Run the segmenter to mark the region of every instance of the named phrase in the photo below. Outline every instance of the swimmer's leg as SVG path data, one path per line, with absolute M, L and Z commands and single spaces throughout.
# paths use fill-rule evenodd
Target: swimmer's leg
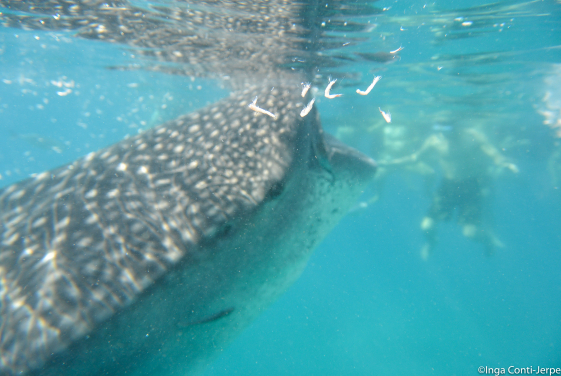
M 420 226 L 425 235 L 426 241 L 421 250 L 420 255 L 423 260 L 427 260 L 432 253 L 437 241 L 436 222 L 433 218 L 429 216 L 425 216 L 421 222 Z
M 480 243 L 484 246 L 486 255 L 490 256 L 495 252 L 497 248 L 501 248 L 505 245 L 493 234 L 492 227 L 488 220 L 486 222 L 484 213 L 487 203 L 485 199 L 484 186 L 480 179 L 471 178 L 473 179 L 467 179 L 462 182 L 462 195 L 465 199 L 458 203 L 458 222 L 462 227 L 462 232 L 464 236 Z
M 472 239 L 480 243 L 484 246 L 486 256 L 490 256 L 495 253 L 498 248 L 503 248 L 504 244 L 498 238 L 491 230 L 482 228 L 481 226 L 477 226 L 474 224 L 464 224 L 463 227 L 462 232 L 465 237 Z
M 437 224 L 442 221 L 448 221 L 453 217 L 454 209 L 456 205 L 457 195 L 455 192 L 456 183 L 449 179 L 444 178 L 441 182 L 439 187 L 433 196 L 432 202 L 428 213 L 421 222 L 420 226 L 425 235 L 426 242 L 422 248 L 420 254 L 422 259 L 427 260 L 434 248 L 437 242 Z

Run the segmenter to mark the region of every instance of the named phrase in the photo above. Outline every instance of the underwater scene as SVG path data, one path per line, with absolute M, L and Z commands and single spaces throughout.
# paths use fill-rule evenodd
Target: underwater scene
M 561 374 L 561 0 L 358 1 L 216 0 L 103 1 L 99 0 L 1 0 L 0 9 L 0 376 L 25 375 L 440 375 Z

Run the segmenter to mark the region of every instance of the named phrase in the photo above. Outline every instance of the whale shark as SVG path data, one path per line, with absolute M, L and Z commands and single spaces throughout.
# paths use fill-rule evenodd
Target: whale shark
M 250 2 L 232 1 L 164 2 L 140 6 L 137 2 L 69 1 L 3 1 L 0 22 L 6 27 L 71 33 L 77 38 L 93 39 L 135 49 L 140 57 L 138 65 L 110 68 L 157 70 L 172 74 L 217 78 L 232 90 L 228 97 L 62 166 L 0 189 L 0 375 L 142 375 L 199 374 L 226 346 L 300 276 L 313 250 L 347 212 L 377 171 L 374 161 L 323 132 L 318 111 L 314 106 L 301 116 L 308 100 L 302 97 L 300 83 L 321 77 L 317 74 L 342 65 L 337 54 L 329 56 L 325 53 L 338 38 L 334 33 L 344 24 L 336 15 L 349 16 L 376 12 L 368 1 L 358 5 L 341 1 L 330 4 L 274 0 Z M 361 22 L 348 21 L 349 31 L 360 30 Z M 252 111 L 256 103 L 268 111 Z M 327 18 L 331 25 L 320 31 Z

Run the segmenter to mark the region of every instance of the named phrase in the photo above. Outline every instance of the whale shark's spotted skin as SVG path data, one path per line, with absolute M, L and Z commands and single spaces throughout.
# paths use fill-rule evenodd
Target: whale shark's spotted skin
M 245 95 L 227 105 L 219 103 L 209 109 L 185 116 L 81 159 L 71 164 L 9 187 L 0 193 L 2 248 L 0 256 L 2 327 L 2 359 L 5 364 L 17 364 L 23 359 L 33 366 L 89 331 L 98 323 L 129 303 L 183 257 L 191 257 L 194 246 L 216 234 L 230 219 L 247 214 L 263 201 L 270 187 L 281 180 L 291 162 L 291 151 L 298 125 L 286 101 L 288 94 L 276 90 L 269 95 L 286 114 L 276 122 L 271 123 L 247 110 Z
M 337 26 L 336 17 L 324 9 L 316 11 L 313 2 L 258 1 L 253 3 L 226 1 L 197 2 L 194 10 L 179 1 L 177 8 L 133 8 L 128 2 L 50 1 L 5 1 L 2 5 L 11 11 L 0 15 L 0 20 L 7 26 L 52 30 L 75 30 L 78 37 L 111 41 L 144 48 L 143 53 L 162 60 L 182 63 L 180 72 L 152 64 L 146 68 L 184 74 L 221 77 L 234 89 L 228 98 L 87 156 L 75 162 L 0 190 L 0 375 L 145 375 L 194 374 L 204 368 L 228 343 L 299 276 L 312 250 L 339 220 L 374 175 L 374 162 L 323 134 L 315 107 L 304 119 L 299 114 L 309 100 L 301 97 L 301 81 L 311 81 L 311 66 L 323 60 L 313 54 L 322 36 L 314 32 L 314 25 L 325 16 L 333 18 L 333 28 Z M 256 96 L 260 105 L 276 115 L 275 119 L 252 111 L 247 107 Z M 365 10 L 362 6 L 344 8 L 342 1 L 333 3 L 348 12 Z M 219 41 L 204 41 L 206 34 L 225 37 Z
M 96 359 L 121 352 L 153 351 L 145 335 L 150 332 L 150 340 L 165 343 L 178 332 L 203 330 L 205 334 L 214 320 L 222 329 L 210 337 L 214 343 L 225 343 L 273 300 L 298 276 L 312 249 L 346 211 L 375 170 L 373 162 L 330 139 L 325 143 L 316 113 L 302 119 L 296 106 L 304 106 L 298 99 L 299 86 L 264 91 L 248 90 L 193 114 L 187 115 L 83 158 L 71 164 L 0 190 L 0 267 L 1 289 L 0 293 L 2 374 L 15 374 L 39 368 L 42 375 L 67 373 L 93 375 L 102 372 L 122 372 L 123 363 L 100 365 Z M 173 364 L 188 369 L 211 358 L 212 350 L 200 355 L 208 338 L 198 333 L 179 348 L 188 353 Z M 247 110 L 248 99 L 257 94 L 279 114 L 278 120 Z M 80 348 L 66 358 L 52 360 L 50 356 L 72 345 Z M 142 307 L 138 299 L 148 303 L 152 308 Z M 109 338 L 120 348 L 106 345 Z M 225 321 L 235 326 L 229 333 Z M 98 328 L 109 320 L 108 329 Z M 89 345 L 95 350 L 81 350 Z M 123 369 L 137 369 L 129 364 Z M 165 308 L 167 299 L 173 306 Z

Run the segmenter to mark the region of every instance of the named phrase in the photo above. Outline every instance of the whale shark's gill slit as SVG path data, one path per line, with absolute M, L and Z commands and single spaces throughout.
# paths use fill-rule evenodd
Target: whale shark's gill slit
M 201 325 L 211 323 L 217 321 L 226 317 L 233 313 L 235 309 L 234 307 L 229 307 L 210 316 L 199 320 L 193 321 L 188 321 L 184 322 L 182 321 L 178 322 L 177 326 L 181 328 L 186 328 L 192 326 Z

